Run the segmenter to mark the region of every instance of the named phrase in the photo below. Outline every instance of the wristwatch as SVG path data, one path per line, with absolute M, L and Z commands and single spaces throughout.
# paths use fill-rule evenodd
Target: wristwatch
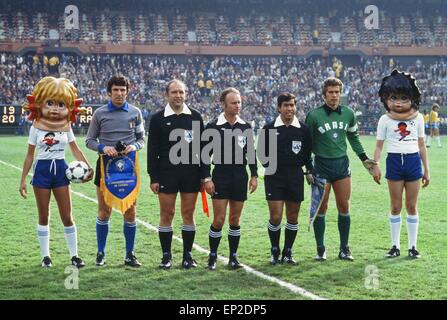
M 204 179 L 204 183 L 206 183 L 212 181 L 212 177 L 208 177 Z

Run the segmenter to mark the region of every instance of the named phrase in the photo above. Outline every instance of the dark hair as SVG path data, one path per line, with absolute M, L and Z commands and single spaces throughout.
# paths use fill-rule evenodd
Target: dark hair
M 399 94 L 403 94 L 409 96 L 411 100 L 412 104 L 412 108 L 418 110 L 421 99 L 421 94 L 419 88 L 416 83 L 416 79 L 409 74 L 410 73 L 400 72 L 395 69 L 390 75 L 383 78 L 379 93 L 380 98 L 386 110 L 390 111 L 386 101 L 392 93 Z
M 126 89 L 128 93 L 130 84 L 129 80 L 124 76 L 120 74 L 116 74 L 118 75 L 114 75 L 108 82 L 107 87 L 107 92 L 110 93 L 111 93 L 113 84 L 114 85 L 119 86 L 126 86 Z
M 340 94 L 342 92 L 343 88 L 343 82 L 340 80 L 334 77 L 329 77 L 323 82 L 322 91 L 323 96 L 325 96 L 327 91 L 327 88 L 331 86 L 339 86 L 340 90 Z
M 222 103 L 224 103 L 227 95 L 230 93 L 234 93 L 240 95 L 240 92 L 236 89 L 233 87 L 229 87 L 225 89 L 224 89 L 221 94 L 219 100 Z
M 174 80 L 170 80 L 167 84 L 165 88 L 165 92 L 168 93 L 169 93 L 169 89 L 171 85 L 171 84 L 176 82 L 182 84 L 185 89 L 186 92 L 187 90 L 186 84 L 182 81 L 178 79 L 172 79 Z
M 435 103 L 433 103 L 432 108 L 433 111 L 436 107 L 437 108 L 439 109 L 440 108 L 439 104 Z
M 278 96 L 277 101 L 277 107 L 280 108 L 283 102 L 287 102 L 291 100 L 295 100 L 294 101 L 296 105 L 296 96 L 291 93 L 285 92 L 287 93 L 282 93 Z

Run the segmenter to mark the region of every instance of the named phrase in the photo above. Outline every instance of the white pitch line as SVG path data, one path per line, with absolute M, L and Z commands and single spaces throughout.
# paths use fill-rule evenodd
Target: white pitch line
M 287 282 L 275 277 L 268 275 L 253 268 L 247 265 L 243 264 L 243 269 L 248 273 L 266 280 L 273 283 L 277 284 L 287 289 L 296 294 L 309 298 L 313 300 L 326 300 L 325 298 L 321 297 L 293 284 Z M 144 226 L 148 229 L 153 231 L 158 232 L 158 228 L 144 221 L 137 218 L 136 221 Z M 80 197 L 95 203 L 98 203 L 96 199 L 87 196 L 81 193 L 71 190 L 72 193 Z M 208 254 L 208 250 L 194 243 L 193 247 L 198 251 L 205 254 Z M 23 169 L 11 164 L 0 160 L 0 163 L 20 171 Z M 218 256 L 219 260 L 227 264 L 228 259 L 222 256 Z M 179 242 L 183 242 L 182 239 L 176 236 L 172 237 Z M 113 209 L 115 211 L 119 213 L 119 210 Z M 33 174 L 28 173 L 29 177 Z

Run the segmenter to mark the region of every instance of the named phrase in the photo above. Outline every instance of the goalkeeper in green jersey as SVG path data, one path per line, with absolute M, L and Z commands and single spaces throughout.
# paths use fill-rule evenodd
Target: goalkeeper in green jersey
M 324 243 L 325 221 L 325 216 L 328 206 L 328 201 L 331 187 L 334 190 L 338 212 L 338 226 L 340 237 L 340 247 L 339 258 L 343 260 L 353 260 L 348 244 L 350 227 L 350 211 L 349 204 L 351 193 L 351 174 L 347 152 L 347 140 L 366 168 L 372 175 L 377 174 L 378 167 L 375 161 L 368 158 L 359 139 L 355 114 L 351 108 L 340 105 L 340 96 L 344 85 L 339 79 L 329 78 L 324 81 L 322 91 L 325 104 L 309 112 L 306 118 L 306 123 L 309 127 L 313 141 L 312 150 L 315 156 L 314 161 L 314 171 L 306 176 L 309 183 L 313 183 L 313 175 L 327 180 L 322 201 L 313 225 L 317 246 L 317 255 L 315 259 L 321 261 L 326 260 L 326 255 Z

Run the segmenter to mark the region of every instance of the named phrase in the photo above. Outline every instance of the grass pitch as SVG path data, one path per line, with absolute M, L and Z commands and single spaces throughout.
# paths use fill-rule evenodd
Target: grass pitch
M 28 188 L 29 198 L 23 201 L 18 192 L 21 172 L 0 162 L 0 219 L 1 223 L 0 262 L 0 299 L 272 299 L 285 300 L 306 298 L 278 285 L 241 270 L 231 272 L 220 260 L 216 272 L 206 270 L 207 254 L 194 250 L 193 254 L 199 265 L 195 270 L 182 270 L 180 266 L 182 247 L 179 241 L 173 241 L 174 267 L 167 272 L 158 269 L 161 252 L 157 233 L 139 224 L 135 252 L 143 266 L 135 271 L 124 267 L 124 241 L 121 216 L 117 212 L 112 215 L 107 248 L 107 265 L 103 268 L 95 268 L 96 246 L 95 223 L 97 213 L 96 204 L 73 193 L 72 197 L 74 218 L 78 228 L 79 254 L 88 265 L 79 271 L 79 289 L 66 289 L 65 283 L 70 275 L 65 269 L 69 264 L 69 256 L 55 202 L 51 204 L 50 247 L 54 268 L 46 269 L 40 268 L 40 252 L 36 234 L 37 214 L 32 187 Z M 447 275 L 447 253 L 445 249 L 447 224 L 447 203 L 444 187 L 447 183 L 445 172 L 447 149 L 432 147 L 429 151 L 431 182 L 429 187 L 421 191 L 419 200 L 420 228 L 418 246 L 423 259 L 409 260 L 406 256 L 407 238 L 405 221 L 402 227 L 401 243 L 402 257 L 387 261 L 385 255 L 390 246 L 388 218 L 389 205 L 388 192 L 385 179 L 379 187 L 363 168 L 357 157 L 350 151 L 353 180 L 353 191 L 351 201 L 351 226 L 350 245 L 355 262 L 338 261 L 338 235 L 335 202 L 332 194 L 327 217 L 326 240 L 328 259 L 324 264 L 313 261 L 315 246 L 313 232 L 308 232 L 307 227 L 310 189 L 306 186 L 306 200 L 302 203 L 299 221 L 300 227 L 293 253 L 299 262 L 298 266 L 269 266 L 269 241 L 267 232 L 268 210 L 264 195 L 263 178 L 259 179 L 259 189 L 247 199 L 241 221 L 242 235 L 238 254 L 241 262 L 257 270 L 302 288 L 318 296 L 329 299 L 447 299 L 447 288 L 443 285 Z M 146 171 L 146 149 L 140 155 L 142 186 L 138 204 L 138 218 L 154 226 L 158 225 L 158 199 L 149 191 L 149 181 Z M 23 137 L 4 137 L 0 138 L 0 160 L 21 168 L 27 148 L 27 139 Z M 208 231 L 211 221 L 202 213 L 199 202 L 196 217 L 197 231 L 195 244 L 208 249 Z M 92 198 L 96 197 L 95 186 L 91 183 L 72 185 L 72 190 Z M 219 251 L 220 255 L 228 256 L 227 229 L 226 223 Z M 375 143 L 374 137 L 361 137 L 368 154 L 372 156 Z M 96 160 L 96 153 L 85 149 L 82 137 L 78 137 L 78 143 L 93 165 Z M 180 236 L 181 221 L 178 207 L 174 225 L 174 235 Z M 67 161 L 73 160 L 71 154 L 67 150 Z M 385 170 L 382 160 L 381 170 Z

